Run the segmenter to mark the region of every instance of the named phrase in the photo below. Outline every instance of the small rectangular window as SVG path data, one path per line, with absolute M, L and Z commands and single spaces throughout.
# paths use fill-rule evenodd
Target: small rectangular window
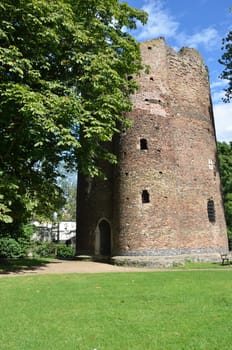
M 216 221 L 215 210 L 214 201 L 211 199 L 209 199 L 207 203 L 207 206 L 208 218 L 210 222 L 214 222 Z
M 147 150 L 148 148 L 148 144 L 146 139 L 145 138 L 141 138 L 143 139 L 140 139 L 140 149 L 143 150 Z
M 148 191 L 147 190 L 143 190 L 142 193 L 142 203 L 149 203 L 150 201 L 150 196 Z

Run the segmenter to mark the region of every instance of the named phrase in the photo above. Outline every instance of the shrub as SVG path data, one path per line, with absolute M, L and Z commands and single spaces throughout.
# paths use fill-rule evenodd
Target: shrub
M 25 256 L 25 250 L 23 246 L 16 240 L 12 238 L 7 237 L 4 237 L 0 238 L 0 258 L 17 258 Z
M 38 243 L 36 247 L 35 248 L 35 254 L 39 255 L 41 257 L 54 257 L 56 256 L 56 252 L 57 248 L 56 244 L 52 242 L 44 242 L 42 243 Z
M 34 231 L 34 226 L 30 225 L 23 224 L 18 227 L 18 231 L 7 232 L 6 230 L 1 231 L 0 240 L 0 258 L 14 258 L 23 257 L 27 256 L 29 251 L 30 251 L 31 245 L 31 237 Z
M 38 256 L 44 258 L 49 258 L 49 257 L 53 258 L 57 257 L 58 258 L 65 258 L 63 259 L 72 258 L 74 255 L 74 250 L 71 246 L 67 246 L 64 244 L 57 244 L 53 242 L 44 242 L 40 243 L 36 242 L 38 243 L 33 243 L 35 244 L 32 250 L 33 255 Z
M 30 241 L 36 228 L 35 227 L 34 225 L 30 224 L 23 224 L 21 227 L 21 233 L 20 237 L 25 240 Z
M 68 246 L 64 244 L 58 244 L 57 247 L 57 257 L 60 258 L 65 258 L 63 259 L 72 258 L 74 255 L 74 249 L 70 246 Z

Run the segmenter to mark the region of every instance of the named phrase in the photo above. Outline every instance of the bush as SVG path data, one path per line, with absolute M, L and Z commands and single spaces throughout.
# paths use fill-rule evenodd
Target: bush
M 64 259 L 71 258 L 74 256 L 74 250 L 71 246 L 67 246 L 64 244 L 57 244 L 53 242 L 44 242 L 40 243 L 36 242 L 32 250 L 33 255 L 38 256 L 44 258 L 55 258 L 55 257 Z
M 7 237 L 4 237 L 0 238 L 0 258 L 17 258 L 25 256 L 26 253 L 25 252 L 24 246 L 23 246 L 16 240 L 12 238 Z
M 28 241 L 28 243 L 31 239 L 35 230 L 36 229 L 34 225 L 30 224 L 25 224 L 21 226 L 21 232 L 20 237 L 23 239 Z
M 31 225 L 27 225 L 23 224 L 25 225 L 20 225 L 20 228 L 18 228 L 18 231 L 1 231 L 0 242 L 0 258 L 16 258 L 23 257 L 27 256 L 29 251 L 30 251 L 31 245 L 31 237 L 34 231 L 34 227 Z
M 74 255 L 74 249 L 70 246 L 68 246 L 64 244 L 58 244 L 57 247 L 57 258 L 65 258 L 63 259 L 72 258 Z
M 56 244 L 52 242 L 42 242 L 44 243 L 39 243 L 35 248 L 35 254 L 40 256 L 41 257 L 45 258 L 50 257 L 54 257 L 56 256 L 56 252 L 57 248 Z

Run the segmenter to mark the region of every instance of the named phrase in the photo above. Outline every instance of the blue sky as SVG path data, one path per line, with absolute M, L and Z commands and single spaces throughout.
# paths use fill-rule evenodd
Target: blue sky
M 226 82 L 218 78 L 224 67 L 217 62 L 222 53 L 221 49 L 222 39 L 232 28 L 232 14 L 228 11 L 232 4 L 232 0 L 128 0 L 127 2 L 130 6 L 145 10 L 149 15 L 148 23 L 144 26 L 139 26 L 137 30 L 132 33 L 139 41 L 151 39 L 161 36 L 165 37 L 167 43 L 178 51 L 182 46 L 193 47 L 199 50 L 203 57 L 205 62 L 209 69 L 211 88 L 213 103 L 217 137 L 218 141 L 232 141 L 232 103 L 223 103 L 222 98 L 224 94 L 223 90 L 226 86 Z

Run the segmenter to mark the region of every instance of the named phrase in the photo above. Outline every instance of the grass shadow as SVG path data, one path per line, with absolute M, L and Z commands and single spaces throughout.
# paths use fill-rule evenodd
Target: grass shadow
M 47 264 L 56 262 L 55 260 L 46 258 L 21 258 L 17 259 L 0 259 L 0 275 L 5 274 L 15 273 L 19 273 L 23 271 L 34 271 L 41 268 L 45 267 Z

